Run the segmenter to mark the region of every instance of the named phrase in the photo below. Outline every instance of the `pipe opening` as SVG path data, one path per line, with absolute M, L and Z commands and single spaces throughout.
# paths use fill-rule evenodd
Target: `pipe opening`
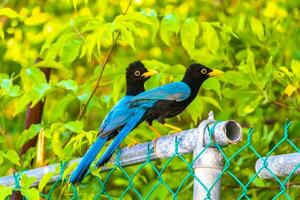
M 241 140 L 242 134 L 242 130 L 239 124 L 234 121 L 228 121 L 226 124 L 225 128 L 226 132 L 226 135 L 228 139 L 229 139 L 231 143 L 236 143 Z

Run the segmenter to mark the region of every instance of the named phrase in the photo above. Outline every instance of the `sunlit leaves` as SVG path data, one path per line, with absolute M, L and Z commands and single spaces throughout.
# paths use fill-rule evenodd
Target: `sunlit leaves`
M 28 176 L 25 174 L 24 173 L 21 177 L 20 185 L 24 188 L 26 188 L 24 189 L 30 188 L 31 185 L 36 181 L 36 177 L 32 176 Z
M 262 96 L 259 96 L 255 99 L 251 99 L 251 100 L 241 104 L 238 108 L 238 112 L 240 116 L 244 116 L 252 112 L 258 107 L 261 102 L 263 98 Z
M 9 150 L 6 154 L 6 156 L 5 156 L 10 162 L 15 164 L 19 166 L 20 166 L 20 160 L 19 155 L 15 152 L 17 151 L 11 150 Z
M 64 127 L 72 132 L 79 133 L 83 130 L 83 122 L 81 121 L 73 121 L 66 123 L 64 126 Z
M 0 185 L 0 192 L 1 190 L 0 195 L 0 199 L 2 200 L 3 198 L 3 200 L 7 198 L 8 196 L 12 194 L 12 188 L 11 187 L 7 187 Z
M 300 81 L 300 61 L 294 60 L 292 60 L 291 64 L 291 68 L 294 76 Z
M 180 34 L 182 45 L 187 51 L 190 54 L 188 55 L 192 55 L 193 49 L 194 51 L 196 38 L 198 36 L 199 32 L 199 26 L 195 19 L 193 18 L 188 18 L 184 20 L 184 21 L 181 28 Z
M 253 33 L 257 35 L 257 36 L 261 41 L 264 40 L 264 29 L 263 25 L 261 21 L 254 17 L 252 17 L 250 23 L 251 29 Z
M 5 16 L 11 18 L 15 18 L 19 17 L 19 14 L 17 12 L 10 8 L 0 8 L 0 16 Z
M 0 76 L 0 97 L 1 95 L 5 96 L 6 95 L 10 97 L 16 97 L 20 95 L 21 93 L 20 87 L 17 85 L 13 85 L 13 80 L 8 78 L 1 78 Z
M 173 13 L 167 15 L 162 19 L 161 23 L 160 32 L 160 36 L 162 40 L 163 40 L 166 45 L 170 46 L 170 40 L 171 36 L 175 33 L 176 34 L 179 32 L 180 28 L 180 20 L 178 15 Z
M 69 79 L 70 80 L 63 80 L 56 84 L 56 86 L 63 88 L 67 90 L 68 90 L 72 91 L 76 93 L 78 89 L 78 87 L 77 83 L 73 80 Z
M 63 160 L 65 158 L 65 154 L 63 150 L 61 139 L 61 132 L 57 130 L 58 131 L 54 131 L 52 137 L 51 143 L 54 154 L 58 156 L 60 160 Z
M 289 97 L 297 90 L 297 88 L 290 84 L 287 84 L 289 85 L 285 88 L 284 93 L 285 94 Z
M 204 29 L 202 37 L 203 39 L 203 41 L 207 47 L 212 53 L 216 54 L 219 47 L 219 38 L 215 29 L 212 25 L 208 23 L 204 23 L 203 26 Z
M 148 24 L 151 26 L 152 30 L 152 42 L 154 41 L 155 37 L 158 32 L 159 28 L 159 20 L 158 20 L 156 11 L 152 9 L 146 9 L 148 10 L 143 10 L 141 13 L 146 16 L 148 17 L 148 19 L 151 23 L 152 24 Z
M 22 189 L 21 192 L 27 199 L 34 200 L 39 200 L 40 198 L 39 191 L 35 188 L 31 188 L 29 189 Z
M 39 7 L 35 7 L 32 12 L 32 16 L 25 18 L 24 23 L 26 24 L 24 25 L 31 26 L 38 25 L 44 23 L 49 19 L 49 15 L 46 13 L 44 13 L 40 12 L 40 8 Z
M 80 50 L 81 44 L 83 43 L 82 40 L 78 39 L 72 39 L 74 40 L 70 40 L 65 43 L 61 52 L 60 53 L 61 61 L 64 63 L 70 63 L 74 61 L 78 55 Z
M 206 89 L 210 89 L 216 92 L 219 97 L 221 97 L 221 88 L 220 90 L 221 86 L 219 80 L 216 78 L 211 78 L 207 80 L 203 83 L 202 87 Z
M 48 173 L 44 175 L 40 181 L 38 186 L 38 190 L 41 192 L 46 185 L 56 173 L 52 172 L 53 173 Z

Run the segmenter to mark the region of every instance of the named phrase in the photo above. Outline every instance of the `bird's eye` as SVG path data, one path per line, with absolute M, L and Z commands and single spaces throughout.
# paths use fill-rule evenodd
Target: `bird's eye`
M 141 72 L 140 74 L 140 71 L 135 71 L 134 74 L 136 76 L 140 76 Z
M 201 73 L 204 74 L 208 73 L 207 72 L 207 71 L 204 67 L 202 70 L 201 68 Z

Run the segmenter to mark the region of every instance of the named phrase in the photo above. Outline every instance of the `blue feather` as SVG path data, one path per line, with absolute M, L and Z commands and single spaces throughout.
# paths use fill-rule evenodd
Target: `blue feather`
M 76 169 L 72 172 L 72 174 L 70 178 L 70 182 L 73 184 L 79 183 L 84 177 L 87 172 L 89 168 L 89 167 L 106 142 L 108 137 L 103 137 L 105 138 L 98 137 L 97 139 L 89 149 L 81 160 L 79 164 Z
M 116 149 L 130 132 L 137 126 L 139 125 L 145 112 L 145 110 L 143 109 L 136 109 L 136 112 L 132 116 L 126 125 L 126 126 L 123 127 L 119 133 L 114 139 L 112 142 L 103 154 L 99 160 L 96 165 L 96 167 L 100 167 L 106 163 L 110 158 Z

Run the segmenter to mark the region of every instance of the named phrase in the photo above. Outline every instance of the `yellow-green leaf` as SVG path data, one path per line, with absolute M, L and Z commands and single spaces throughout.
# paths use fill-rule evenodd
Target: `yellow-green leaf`
M 25 174 L 24 173 L 21 177 L 21 181 L 20 183 L 23 189 L 24 188 L 30 188 L 32 184 L 36 181 L 37 178 L 33 176 L 30 176 L 30 177 Z
M 43 189 L 47 184 L 50 180 L 56 173 L 52 172 L 53 173 L 48 173 L 43 176 L 39 183 L 38 188 L 39 191 L 42 191 Z
M 8 196 L 12 194 L 12 188 L 11 187 L 7 187 L 0 185 L 0 200 L 4 200 L 7 199 Z
M 251 20 L 250 24 L 252 32 L 257 35 L 257 36 L 260 40 L 264 40 L 264 28 L 262 22 L 254 17 L 252 17 Z
M 20 166 L 20 159 L 19 155 L 15 152 L 17 151 L 11 150 L 9 150 L 6 155 L 6 158 L 11 162 L 19 166 Z
M 299 80 L 300 78 L 300 61 L 296 60 L 292 60 L 291 64 L 291 68 L 294 76 L 298 78 Z
M 199 97 L 200 99 L 200 101 L 204 101 L 208 103 L 209 103 L 217 108 L 221 111 L 222 110 L 220 104 L 214 99 L 210 97 L 204 96 Z
M 15 18 L 19 17 L 19 14 L 15 11 L 10 8 L 0 8 L 0 16 L 3 15 L 1 16 L 6 16 L 10 18 Z
M 77 83 L 73 80 L 69 79 L 70 80 L 63 80 L 56 84 L 56 86 L 63 88 L 67 90 L 70 90 L 76 93 L 78 89 L 78 87 Z
M 219 38 L 216 31 L 215 30 L 210 24 L 205 23 L 204 26 L 204 31 L 202 36 L 203 38 L 203 40 L 208 49 L 213 53 L 216 54 L 217 51 L 219 47 Z
M 65 128 L 70 130 L 71 132 L 80 133 L 83 129 L 83 122 L 81 121 L 73 121 L 66 123 L 64 126 Z
M 191 56 L 195 46 L 196 37 L 198 36 L 199 32 L 199 26 L 195 19 L 193 18 L 188 18 L 183 22 L 180 33 L 181 41 L 181 42 L 184 48 L 186 49 L 190 56 Z
M 176 34 L 179 32 L 180 28 L 180 20 L 177 14 L 172 13 L 167 15 L 163 18 L 163 19 L 161 23 L 160 32 L 160 36 L 162 40 L 163 40 L 165 44 L 169 46 L 170 44 L 170 40 L 171 36 L 175 33 Z
M 289 97 L 293 95 L 292 94 L 297 90 L 297 88 L 290 84 L 287 84 L 289 85 L 285 88 L 284 93 L 285 94 Z
M 40 199 L 39 192 L 36 188 L 31 188 L 29 189 L 22 189 L 21 192 L 27 199 L 32 200 L 38 200 Z

